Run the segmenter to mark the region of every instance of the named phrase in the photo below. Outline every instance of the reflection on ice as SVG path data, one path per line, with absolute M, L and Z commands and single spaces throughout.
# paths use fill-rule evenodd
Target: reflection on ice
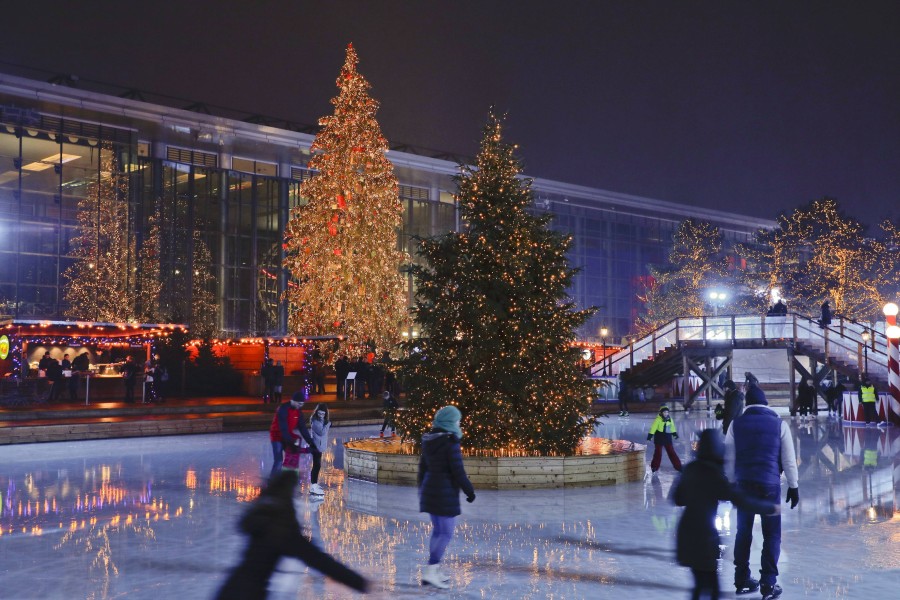
M 43 444 L 0 448 L 0 586 L 4 598 L 116 598 L 211 597 L 244 543 L 234 526 L 247 503 L 258 496 L 271 460 L 266 432 L 240 434 Z M 445 597 L 614 598 L 633 593 L 648 598 L 686 597 L 691 575 L 674 564 L 674 532 L 680 512 L 667 499 L 675 474 L 665 464 L 659 475 L 638 483 L 600 488 L 480 492 L 474 505 L 466 505 L 445 563 L 453 582 Z M 900 583 L 900 516 L 896 503 L 900 468 L 900 432 L 893 429 L 849 427 L 822 418 L 809 424 L 791 423 L 800 469 L 801 503 L 795 511 L 785 510 L 781 582 L 787 594 L 855 598 L 876 594 L 893 597 Z M 430 525 L 418 510 L 417 490 L 344 479 L 341 442 L 374 434 L 374 428 L 335 428 L 319 481 L 328 489 L 324 501 L 315 502 L 306 494 L 308 475 L 295 496 L 296 511 L 315 544 L 374 580 L 374 598 L 419 597 L 418 568 L 425 562 Z M 271 585 L 272 598 L 351 598 L 354 593 L 310 571 L 299 562 L 284 561 Z M 651 423 L 648 416 L 605 419 L 598 436 L 642 442 Z M 677 453 L 687 461 L 700 429 L 719 424 L 712 418 L 678 416 Z M 732 514 L 730 505 L 722 504 L 717 519 L 724 546 L 722 582 L 731 581 Z

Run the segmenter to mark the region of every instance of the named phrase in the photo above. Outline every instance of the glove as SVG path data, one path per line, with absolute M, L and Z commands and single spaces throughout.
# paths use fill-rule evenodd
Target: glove
M 787 492 L 785 502 L 791 502 L 790 508 L 793 509 L 796 507 L 799 502 L 799 489 L 795 487 L 796 488 L 789 488 Z
M 466 497 L 466 501 L 469 503 L 475 502 L 474 501 L 476 497 L 476 496 L 474 493 Z
M 679 435 L 677 433 L 673 433 L 674 440 L 675 439 L 679 439 Z
M 647 437 L 647 441 L 651 441 L 652 439 L 652 434 L 650 434 L 648 433 Z

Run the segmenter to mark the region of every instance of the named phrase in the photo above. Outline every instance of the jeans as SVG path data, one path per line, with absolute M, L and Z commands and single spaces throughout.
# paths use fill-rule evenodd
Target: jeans
M 446 549 L 453 537 L 455 522 L 455 517 L 449 516 L 443 516 L 430 514 L 433 526 L 432 535 L 430 541 L 430 546 L 429 565 L 440 563 Z
M 281 471 L 282 466 L 283 454 L 283 447 L 281 441 L 273 441 L 271 442 L 273 453 L 273 465 L 272 469 L 270 473 L 270 477 Z
M 763 538 L 763 545 L 761 555 L 760 584 L 770 586 L 776 584 L 778 573 L 777 563 L 780 555 L 781 533 L 781 515 L 760 515 Z M 749 559 L 752 540 L 752 533 L 755 513 L 748 511 L 737 509 L 737 529 L 734 548 L 735 584 L 740 584 L 750 579 Z M 779 504 L 781 491 L 780 484 L 771 485 L 743 481 L 738 484 L 747 496 Z

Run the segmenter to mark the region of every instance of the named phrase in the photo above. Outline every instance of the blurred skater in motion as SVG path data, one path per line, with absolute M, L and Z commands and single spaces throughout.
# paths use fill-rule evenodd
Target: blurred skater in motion
M 669 408 L 663 405 L 660 409 L 658 414 L 652 424 L 647 437 L 648 441 L 652 440 L 655 446 L 654 453 L 651 463 L 651 472 L 656 473 L 660 467 L 661 463 L 662 450 L 665 449 L 670 460 L 674 468 L 680 472 L 682 469 L 682 464 L 673 446 L 673 437 L 677 439 L 678 435 L 674 421 L 669 417 Z
M 461 512 L 459 497 L 460 489 L 465 493 L 467 501 L 471 503 L 475 498 L 475 491 L 464 469 L 460 444 L 462 433 L 460 427 L 461 413 L 455 406 L 449 405 L 438 410 L 435 415 L 431 431 L 422 436 L 421 455 L 418 473 L 418 483 L 420 499 L 420 511 L 430 513 L 433 528 L 430 543 L 429 563 L 423 569 L 421 580 L 422 585 L 431 585 L 440 589 L 448 588 L 449 577 L 440 572 L 439 567 L 443 555 L 453 536 L 455 519 Z
M 298 558 L 311 567 L 353 589 L 365 593 L 369 583 L 359 574 L 333 559 L 306 539 L 297 520 L 293 500 L 293 492 L 297 484 L 297 474 L 286 470 L 274 477 L 239 521 L 239 529 L 249 537 L 241 562 L 233 568 L 216 596 L 216 600 L 262 600 L 267 598 L 269 580 L 281 557 Z
M 717 600 L 721 597 L 717 571 L 717 563 L 720 551 L 720 539 L 715 524 L 715 519 L 719 501 L 730 501 L 742 510 L 762 514 L 772 514 L 778 512 L 778 504 L 753 498 L 727 482 L 724 471 L 725 448 L 723 435 L 716 429 L 705 429 L 700 436 L 695 460 L 686 465 L 674 488 L 672 498 L 676 505 L 686 507 L 678 526 L 677 537 L 677 559 L 680 565 L 691 568 L 695 583 L 691 600 L 706 599 Z

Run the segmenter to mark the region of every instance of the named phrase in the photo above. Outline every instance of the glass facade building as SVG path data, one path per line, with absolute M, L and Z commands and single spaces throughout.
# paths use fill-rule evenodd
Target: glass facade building
M 64 271 L 72 264 L 72 239 L 78 235 L 78 202 L 101 177 L 100 153 L 114 152 L 128 179 L 128 230 L 139 247 L 156 226 L 161 246 L 158 265 L 163 285 L 158 313 L 166 320 L 181 322 L 189 320 L 194 275 L 201 269 L 211 270 L 210 291 L 218 301 L 217 328 L 222 336 L 286 334 L 287 309 L 280 297 L 289 280 L 282 267 L 282 233 L 292 208 L 303 204 L 298 185 L 313 174 L 306 168 L 313 134 L 241 120 L 0 74 L 0 313 L 19 319 L 61 319 L 67 312 Z M 774 222 L 536 178 L 534 211 L 554 213 L 553 228 L 573 236 L 571 263 L 580 269 L 570 293 L 578 307 L 598 306 L 598 312 L 580 333 L 586 339 L 596 338 L 601 325 L 609 329 L 611 343 L 627 336 L 639 308 L 635 295 L 651 264 L 664 262 L 677 224 L 691 216 L 717 225 L 730 242 L 747 240 L 757 228 L 774 226 Z M 397 245 L 414 256 L 413 237 L 441 234 L 461 227 L 451 176 L 459 172 L 456 162 L 393 150 L 388 155 L 395 167 L 405 214 Z M 144 266 L 137 256 L 119 258 L 135 273 Z M 197 265 L 197 247 L 206 246 L 210 258 Z M 415 292 L 409 281 L 410 302 Z

